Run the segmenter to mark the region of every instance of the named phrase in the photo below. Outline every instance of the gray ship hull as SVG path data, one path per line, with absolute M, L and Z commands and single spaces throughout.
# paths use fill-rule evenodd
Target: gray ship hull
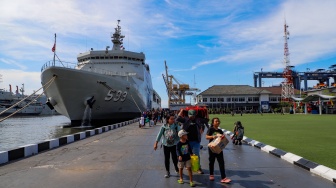
M 48 82 L 55 74 L 56 77 L 49 87 L 45 86 L 44 90 L 48 98 L 53 104 L 53 106 L 57 112 L 68 117 L 71 121 L 72 125 L 78 125 L 88 114 L 92 124 L 105 124 L 117 122 L 134 118 L 140 117 L 142 111 L 146 110 L 147 102 L 148 104 L 150 95 L 146 93 L 146 87 L 145 83 L 137 82 L 131 77 L 124 76 L 97 74 L 99 73 L 61 67 L 49 67 L 44 70 L 41 75 L 42 85 Z M 92 98 L 91 102 L 95 101 L 89 109 L 87 101 Z M 87 113 L 88 109 L 92 113 Z

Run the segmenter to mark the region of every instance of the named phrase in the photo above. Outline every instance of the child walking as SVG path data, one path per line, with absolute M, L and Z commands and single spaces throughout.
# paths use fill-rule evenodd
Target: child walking
M 192 178 L 191 161 L 192 150 L 187 139 L 187 134 L 189 133 L 182 129 L 178 133 L 179 138 L 180 136 L 180 141 L 177 143 L 176 150 L 178 158 L 178 162 L 179 174 L 180 178 L 178 181 L 178 183 L 183 184 L 183 168 L 186 167 L 188 171 L 190 182 L 190 186 L 193 187 L 195 186 L 195 183 L 194 183 Z
M 222 150 L 218 155 L 217 153 L 213 153 L 210 148 L 208 148 L 209 156 L 209 170 L 210 174 L 209 179 L 210 181 L 214 181 L 215 177 L 214 176 L 214 167 L 215 159 L 217 159 L 217 163 L 218 162 L 221 175 L 221 183 L 230 183 L 231 181 L 232 180 L 226 177 L 225 168 L 225 166 L 223 152 Z M 222 136 L 226 136 L 222 133 L 224 132 L 219 128 L 220 122 L 219 118 L 213 118 L 212 121 L 211 126 L 208 130 L 207 134 L 206 135 L 206 139 L 210 142 L 218 136 L 217 134 L 221 134 Z

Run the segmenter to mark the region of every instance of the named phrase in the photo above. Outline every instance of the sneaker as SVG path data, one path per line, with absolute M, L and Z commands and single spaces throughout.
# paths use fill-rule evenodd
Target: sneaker
M 170 172 L 167 172 L 165 176 L 163 177 L 168 178 L 170 177 Z
M 184 183 L 183 180 L 179 179 L 177 180 L 179 184 L 183 184 Z
M 230 183 L 231 181 L 231 179 L 227 178 L 222 179 L 220 182 L 223 183 Z
M 200 169 L 196 172 L 199 174 L 203 174 L 205 173 L 201 170 L 203 169 Z
M 214 179 L 214 175 L 210 175 L 209 178 L 210 181 L 214 181 L 215 177 Z
M 190 186 L 193 187 L 195 187 L 195 183 L 194 182 L 190 182 Z

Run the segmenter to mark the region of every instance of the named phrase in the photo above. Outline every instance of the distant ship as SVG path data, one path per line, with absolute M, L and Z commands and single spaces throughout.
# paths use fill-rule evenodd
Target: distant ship
M 32 101 L 32 99 L 28 99 L 24 100 L 20 103 L 17 103 L 26 97 L 23 93 L 21 95 L 18 91 L 18 86 L 16 92 L 16 94 L 12 93 L 11 84 L 10 86 L 10 91 L 7 91 L 3 89 L 0 89 L 0 112 L 1 116 L 6 116 L 15 113 L 14 115 L 39 115 L 43 110 L 43 106 L 41 102 L 36 101 Z M 23 87 L 22 89 L 21 87 L 21 91 L 23 91 Z M 21 110 L 19 109 L 24 108 Z
M 108 46 L 103 50 L 91 50 L 77 55 L 77 64 L 73 66 L 65 66 L 63 62 L 59 61 L 51 61 L 44 64 L 41 70 L 41 82 L 48 100 L 47 101 L 48 106 L 56 109 L 57 112 L 69 118 L 72 125 L 80 125 L 89 110 L 88 116 L 93 125 L 99 124 L 100 125 L 128 120 L 139 117 L 143 111 L 161 107 L 161 98 L 153 88 L 151 78 L 149 65 L 145 63 L 145 56 L 143 52 L 138 53 L 136 52 L 126 51 L 122 44 L 124 36 L 121 33 L 120 19 L 111 38 L 113 45 L 112 49 Z M 47 83 L 52 80 L 50 87 Z

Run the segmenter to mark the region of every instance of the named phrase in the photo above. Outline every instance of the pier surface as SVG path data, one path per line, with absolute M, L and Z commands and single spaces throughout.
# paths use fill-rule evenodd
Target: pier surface
M 160 124 L 153 127 L 147 127 L 143 129 L 138 129 L 138 123 L 134 123 L 129 125 L 97 135 L 41 153 L 37 155 L 23 159 L 0 166 L 0 187 L 4 188 L 11 187 L 26 187 L 78 187 L 82 188 L 101 187 L 116 187 L 139 188 L 158 187 L 162 188 L 175 187 L 190 187 L 186 169 L 184 170 L 185 178 L 185 184 L 177 184 L 178 176 L 174 173 L 172 161 L 171 166 L 172 177 L 168 178 L 164 178 L 165 170 L 163 149 L 153 150 L 153 145 L 157 134 L 160 128 Z M 232 184 L 224 184 L 220 183 L 220 175 L 217 160 L 215 163 L 215 181 L 209 181 L 207 141 L 203 135 L 202 145 L 205 146 L 201 151 L 201 164 L 205 174 L 194 174 L 194 181 L 197 187 L 235 187 L 233 188 L 246 187 L 251 188 L 282 187 L 291 188 L 298 187 L 313 188 L 320 187 L 327 188 L 331 187 L 336 188 L 336 184 L 288 162 L 268 153 L 264 152 L 257 148 L 246 144 L 236 146 L 231 143 L 224 149 L 224 156 L 227 176 L 232 179 Z

